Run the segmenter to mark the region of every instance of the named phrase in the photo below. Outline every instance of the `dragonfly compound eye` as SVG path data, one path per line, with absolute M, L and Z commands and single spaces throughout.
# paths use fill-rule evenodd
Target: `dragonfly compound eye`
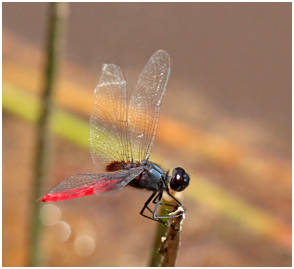
M 174 169 L 170 180 L 170 188 L 175 191 L 179 191 L 178 192 L 182 191 L 189 185 L 190 179 L 189 175 L 187 174 L 183 168 L 179 167 L 178 167 Z

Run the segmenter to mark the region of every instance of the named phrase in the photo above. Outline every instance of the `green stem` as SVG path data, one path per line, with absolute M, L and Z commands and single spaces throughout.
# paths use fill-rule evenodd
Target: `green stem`
M 159 250 L 162 243 L 162 237 L 163 239 L 166 235 L 167 231 L 168 228 L 160 223 L 158 223 L 156 233 L 152 250 L 151 257 L 149 264 L 150 267 L 158 267 L 161 265 L 163 257 L 158 251 Z M 159 215 L 162 216 L 166 215 L 166 208 L 167 207 L 163 206 Z
M 52 97 L 56 82 L 56 77 L 58 70 L 62 50 L 63 50 L 65 38 L 64 36 L 65 24 L 68 12 L 68 3 L 50 3 L 50 11 L 47 54 L 45 74 L 44 89 L 42 96 L 42 104 L 40 107 L 40 113 L 38 118 L 36 139 L 35 172 L 33 184 L 32 201 L 31 233 L 30 238 L 29 261 L 29 266 L 40 266 L 44 265 L 44 258 L 42 252 L 41 239 L 43 226 L 39 218 L 39 213 L 41 204 L 36 201 L 42 194 L 43 190 L 49 170 L 48 163 L 50 151 L 50 113 L 52 109 Z
M 178 251 L 180 243 L 180 239 L 182 228 L 182 224 L 184 216 L 173 218 L 169 220 L 169 227 L 167 227 L 158 222 L 157 230 L 154 242 L 149 265 L 151 267 L 171 267 L 175 266 Z M 168 212 L 175 212 L 182 207 L 179 208 L 175 201 L 168 200 L 162 199 L 163 203 L 169 204 L 173 204 L 174 206 L 172 211 L 166 206 L 162 206 L 161 213 L 160 211 L 160 216 L 167 216 Z

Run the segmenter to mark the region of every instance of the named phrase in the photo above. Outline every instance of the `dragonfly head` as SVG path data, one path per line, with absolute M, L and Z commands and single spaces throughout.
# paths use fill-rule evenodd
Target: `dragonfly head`
M 169 182 L 171 190 L 178 191 L 178 192 L 182 191 L 189 185 L 190 179 L 189 175 L 187 174 L 183 168 L 179 167 L 178 167 L 173 170 L 172 175 Z

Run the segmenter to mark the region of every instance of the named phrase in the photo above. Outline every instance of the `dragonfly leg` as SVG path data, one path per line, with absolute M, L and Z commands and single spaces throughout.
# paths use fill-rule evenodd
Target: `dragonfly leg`
M 178 205 L 182 207 L 184 211 L 185 212 L 186 212 L 186 208 L 181 205 L 183 204 L 179 203 L 181 202 L 177 200 L 174 196 L 170 194 L 169 190 L 167 189 L 166 191 L 168 195 L 178 203 Z
M 157 204 L 157 203 L 164 206 L 173 206 L 175 205 L 160 202 L 160 201 L 162 197 L 160 197 L 160 199 L 158 194 L 153 200 L 152 203 Z
M 156 199 L 158 196 L 162 195 L 162 192 L 161 192 L 157 194 L 157 192 L 154 192 L 148 199 L 145 203 L 144 206 L 141 211 L 140 214 L 141 215 L 146 218 L 151 219 L 151 220 L 159 222 L 165 225 L 166 227 L 167 225 L 168 224 L 163 221 L 157 218 L 154 218 L 154 211 L 151 210 L 148 205 L 149 205 L 152 199 Z M 152 217 L 148 216 L 149 215 L 144 214 L 144 211 L 147 209 L 151 214 L 152 212 Z M 156 194 L 156 197 L 154 198 L 154 197 Z M 160 202 L 160 199 L 159 200 Z
M 182 204 L 174 197 L 169 193 L 169 190 L 167 181 L 168 175 L 168 171 L 165 176 L 166 177 L 162 177 L 161 181 L 163 185 L 163 187 L 169 196 L 172 197 L 182 208 Z M 175 205 L 160 202 L 160 201 L 162 197 L 162 192 L 161 195 L 157 195 L 153 200 L 152 202 L 157 205 L 156 210 L 153 211 L 156 212 L 157 210 L 158 205 L 169 206 L 173 206 Z
M 183 212 L 177 215 L 160 216 L 157 216 L 156 214 L 158 206 L 161 204 L 160 201 L 162 197 L 162 192 L 160 193 L 161 195 L 156 204 L 155 208 L 153 212 L 153 218 L 161 220 L 159 219 L 169 219 L 181 216 L 186 212 L 186 208 L 184 208 L 180 202 L 173 196 L 170 194 L 168 189 L 166 189 L 167 194 L 177 202 L 179 206 L 183 208 Z

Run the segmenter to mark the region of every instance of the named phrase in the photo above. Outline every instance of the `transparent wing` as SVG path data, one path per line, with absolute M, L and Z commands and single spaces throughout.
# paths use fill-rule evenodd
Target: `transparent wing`
M 128 162 L 130 159 L 130 149 L 127 138 L 127 115 L 126 92 L 126 81 L 120 67 L 112 64 L 105 64 L 103 67 L 101 76 L 98 84 L 95 90 L 95 98 L 90 119 L 90 133 L 89 137 L 90 143 L 90 149 L 91 157 L 95 165 L 100 168 L 105 168 L 106 165 L 114 161 L 123 161 Z
M 121 190 L 123 188 L 132 180 L 136 177 L 141 174 L 144 169 L 143 167 L 139 167 L 128 170 L 121 170 L 117 172 L 113 173 L 97 174 L 87 174 L 89 173 L 73 175 L 68 179 L 63 181 L 48 194 L 42 197 L 39 201 L 46 202 L 54 202 L 58 201 L 71 199 L 94 194 L 104 194 Z
M 140 161 L 148 159 L 152 150 L 156 134 L 158 124 L 161 102 L 166 90 L 167 83 L 170 73 L 171 67 L 169 54 L 163 50 L 159 50 L 154 53 L 145 66 L 140 76 L 134 91 L 132 94 L 128 111 L 128 120 L 131 144 L 132 157 L 134 161 Z

